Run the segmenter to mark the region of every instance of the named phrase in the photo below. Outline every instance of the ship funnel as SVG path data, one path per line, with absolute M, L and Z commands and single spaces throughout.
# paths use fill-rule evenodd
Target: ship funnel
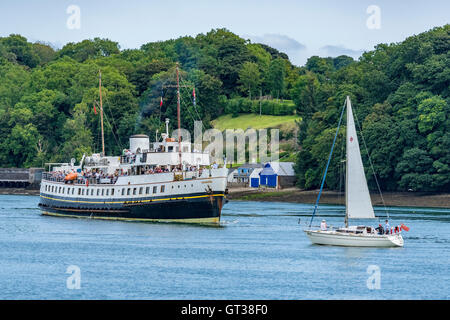
M 149 145 L 150 147 L 149 141 L 149 137 L 146 135 L 142 134 L 138 134 L 130 137 L 130 151 L 133 153 L 141 153 L 145 150 L 149 150 Z

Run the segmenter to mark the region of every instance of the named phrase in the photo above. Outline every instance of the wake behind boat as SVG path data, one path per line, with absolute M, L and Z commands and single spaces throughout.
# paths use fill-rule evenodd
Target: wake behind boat
M 396 227 L 393 231 L 390 227 L 386 228 L 379 227 L 377 232 L 375 228 L 368 226 L 349 226 L 348 223 L 349 218 L 356 219 L 376 219 L 371 201 L 362 161 L 350 99 L 347 95 L 346 102 L 341 113 L 338 126 L 331 149 L 326 168 L 322 180 L 321 186 L 309 227 L 305 232 L 313 244 L 344 246 L 367 247 L 400 247 L 404 245 L 404 241 L 401 234 L 401 229 L 408 230 L 407 226 Z M 346 199 L 345 228 L 330 229 L 326 227 L 326 224 L 322 224 L 319 230 L 312 229 L 311 225 L 319 203 L 329 165 L 346 105 L 347 109 L 346 153 L 346 190 L 345 188 Z

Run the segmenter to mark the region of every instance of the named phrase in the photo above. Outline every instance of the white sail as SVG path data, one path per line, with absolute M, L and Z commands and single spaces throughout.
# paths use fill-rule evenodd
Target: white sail
M 349 96 L 347 98 L 347 121 L 346 144 L 347 148 L 346 175 L 346 213 L 348 218 L 365 219 L 375 218 L 374 211 L 372 206 L 360 152 L 351 104 Z

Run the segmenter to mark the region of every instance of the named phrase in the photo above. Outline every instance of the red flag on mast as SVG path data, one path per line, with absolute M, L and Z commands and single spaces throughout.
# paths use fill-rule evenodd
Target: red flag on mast
M 95 105 L 96 103 L 95 100 L 93 105 L 94 111 L 95 116 L 97 113 L 96 106 Z
M 163 99 L 161 95 L 160 106 L 160 108 L 163 104 Z

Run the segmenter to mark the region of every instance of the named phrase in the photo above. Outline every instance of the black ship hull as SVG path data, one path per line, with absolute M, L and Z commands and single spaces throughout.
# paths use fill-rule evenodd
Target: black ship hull
M 94 199 L 74 198 L 60 197 L 53 195 L 41 194 L 39 205 L 44 215 L 99 219 L 154 222 L 209 223 L 217 224 L 220 220 L 221 212 L 225 200 L 223 193 L 204 193 L 200 194 L 188 194 L 181 196 L 173 196 L 125 199 L 110 199 L 104 200 Z

